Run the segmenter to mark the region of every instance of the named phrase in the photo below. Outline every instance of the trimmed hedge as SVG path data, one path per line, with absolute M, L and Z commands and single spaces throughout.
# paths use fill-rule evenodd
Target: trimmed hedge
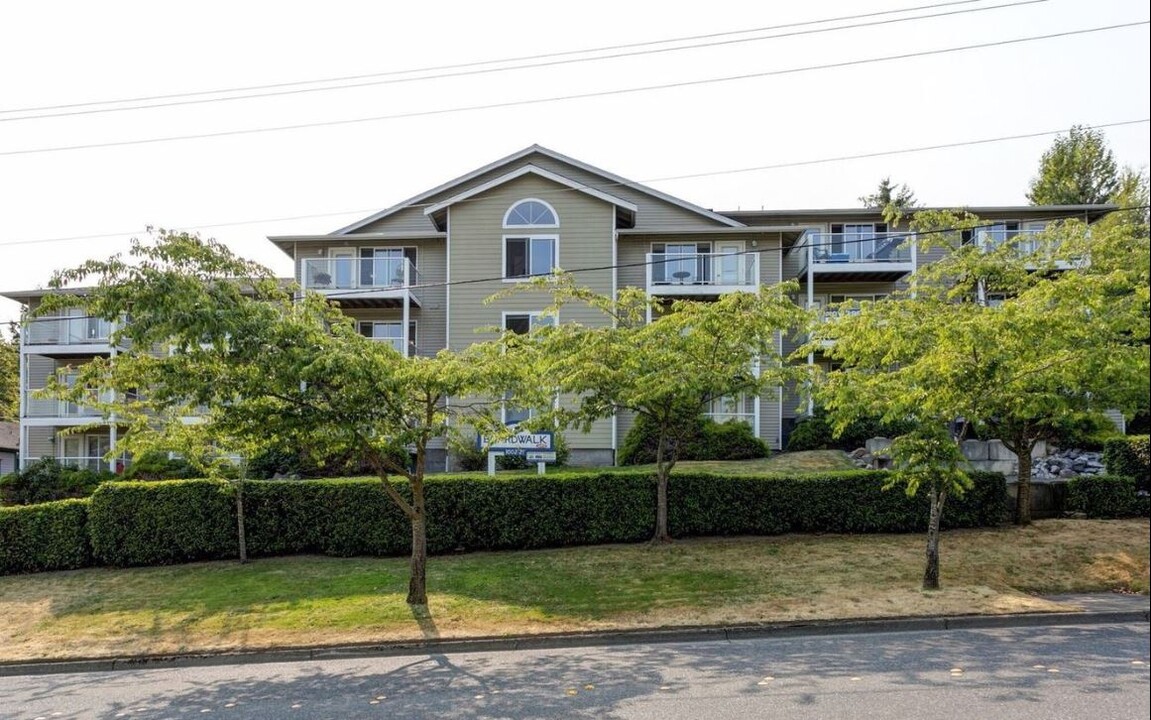
M 1136 480 L 1137 489 L 1147 491 L 1149 479 L 1151 475 L 1151 436 L 1143 435 L 1110 439 L 1104 443 L 1103 460 L 1109 474 L 1131 477 Z
M 197 479 L 159 482 L 138 481 L 105 483 L 92 495 L 89 513 L 89 529 L 94 559 L 98 564 L 114 566 L 159 565 L 238 556 L 233 491 L 228 482 Z
M 675 448 L 678 460 L 743 460 L 770 456 L 770 449 L 762 440 L 756 437 L 750 425 L 745 422 L 734 420 L 718 423 L 703 415 L 682 418 L 683 427 L 679 429 L 683 439 Z M 621 465 L 632 465 L 654 463 L 657 451 L 660 427 L 646 415 L 639 415 L 626 436 L 619 452 L 618 458 Z
M 1104 476 L 1081 476 L 1068 481 L 1068 506 L 1070 510 L 1083 513 L 1092 518 L 1112 518 L 1148 516 L 1151 509 L 1151 504 L 1147 495 L 1137 493 L 1135 479 L 1128 476 L 1102 475 Z
M 0 507 L 0 575 L 7 574 L 72 569 L 91 566 L 92 559 L 87 526 L 88 521 L 89 499 L 70 499 L 32 505 L 12 507 Z
M 588 473 L 536 477 L 502 478 L 437 476 L 426 480 L 429 552 L 438 554 L 459 551 L 517 549 L 643 541 L 654 532 L 655 481 L 648 473 Z M 908 498 L 900 489 L 882 490 L 886 472 L 854 471 L 798 477 L 726 477 L 701 473 L 675 474 L 669 488 L 670 530 L 677 536 L 764 534 L 795 532 L 908 532 L 926 529 L 928 510 L 926 496 Z M 320 553 L 336 556 L 386 556 L 406 554 L 410 547 L 409 524 L 376 479 L 249 481 L 243 483 L 246 537 L 250 556 Z M 208 480 L 105 484 L 91 500 L 92 547 L 98 563 L 121 566 L 171 563 L 236 556 L 234 486 Z M 1006 517 L 1005 482 L 1000 474 L 976 473 L 975 487 L 962 498 L 950 500 L 944 514 L 944 527 L 996 526 Z M 397 482 L 396 488 L 407 497 L 407 485 Z

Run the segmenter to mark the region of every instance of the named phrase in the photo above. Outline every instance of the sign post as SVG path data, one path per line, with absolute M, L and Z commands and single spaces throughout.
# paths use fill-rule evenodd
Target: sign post
M 554 433 L 549 431 L 542 432 L 519 432 L 508 438 L 491 443 L 488 447 L 488 476 L 495 476 L 496 460 L 497 455 L 523 455 L 527 460 L 536 462 L 538 475 L 546 474 L 546 463 L 556 461 L 556 455 L 554 439 Z M 476 439 L 483 448 L 483 437 Z

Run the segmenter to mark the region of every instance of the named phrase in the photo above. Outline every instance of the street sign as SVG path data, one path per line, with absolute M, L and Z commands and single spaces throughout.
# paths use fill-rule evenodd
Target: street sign
M 529 451 L 525 453 L 527 462 L 556 462 L 557 458 L 556 452 L 533 452 Z

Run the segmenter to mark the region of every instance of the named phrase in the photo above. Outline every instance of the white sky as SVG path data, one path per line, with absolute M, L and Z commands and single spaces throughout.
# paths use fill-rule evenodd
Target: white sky
M 1049 0 L 1037 4 L 867 28 L 553 67 L 241 101 L 0 123 L 0 290 L 42 287 L 54 270 L 125 249 L 127 238 L 149 225 L 173 228 L 345 211 L 347 215 L 204 229 L 241 253 L 288 275 L 291 261 L 263 238 L 270 234 L 327 232 L 525 146 L 538 143 L 640 182 L 667 177 L 1151 117 L 1148 26 L 921 58 L 616 96 L 241 136 L 71 151 L 3 155 L 18 150 L 405 113 L 770 71 L 1147 20 L 1144 0 Z M 731 31 L 929 4 L 934 0 L 872 0 L 793 3 L 720 0 L 692 4 L 587 0 L 576 2 L 247 2 L 203 0 L 193 3 L 44 1 L 5 4 L 0 25 L 0 110 L 393 71 Z M 1027 184 L 1052 136 L 1034 139 L 814 166 L 650 183 L 666 192 L 714 209 L 851 207 L 885 175 L 912 186 L 921 200 L 934 205 L 1024 204 Z M 1104 131 L 1120 164 L 1146 166 L 1150 155 L 1147 123 Z M 121 232 L 119 237 L 36 243 L 26 241 Z M 917 12 L 921 14 L 1009 3 L 1014 0 L 983 0 L 973 4 Z M 0 322 L 16 317 L 18 305 L 0 300 Z

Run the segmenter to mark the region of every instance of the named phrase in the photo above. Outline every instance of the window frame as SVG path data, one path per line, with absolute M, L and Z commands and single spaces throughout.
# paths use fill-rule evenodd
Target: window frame
M 559 234 L 553 234 L 527 233 L 503 234 L 501 244 L 502 256 L 501 269 L 503 282 L 525 282 L 537 277 L 547 276 L 543 274 L 534 274 L 531 270 L 532 242 L 537 241 L 551 241 L 552 259 L 549 275 L 559 268 L 560 244 Z M 526 242 L 525 275 L 509 275 L 508 260 L 508 248 L 511 240 L 521 240 Z
M 549 318 L 553 326 L 559 323 L 558 314 L 539 311 L 506 310 L 501 312 L 500 331 L 505 332 L 509 329 L 507 324 L 510 317 L 528 317 L 529 334 L 535 326 L 539 317 Z M 508 419 L 509 402 L 511 398 L 506 394 L 501 400 L 501 421 L 505 426 L 516 425 L 532 418 L 537 411 L 533 408 L 525 408 L 527 415 L 522 419 L 511 422 Z
M 392 338 L 364 334 L 365 325 L 398 325 L 401 332 L 397 339 L 403 342 L 403 319 L 375 319 L 373 320 L 356 320 L 356 328 L 360 335 L 374 341 L 386 341 L 391 342 Z M 414 319 L 408 319 L 408 334 L 407 351 L 404 356 L 409 358 L 417 356 L 418 321 Z
M 534 197 L 527 197 L 516 201 L 511 204 L 504 214 L 501 226 L 506 229 L 516 229 L 527 228 L 531 229 L 540 228 L 560 228 L 559 214 L 551 204 L 544 200 Z M 510 224 L 508 221 L 513 211 L 519 206 L 531 202 L 542 204 L 551 214 L 555 221 L 554 223 L 517 224 Z

